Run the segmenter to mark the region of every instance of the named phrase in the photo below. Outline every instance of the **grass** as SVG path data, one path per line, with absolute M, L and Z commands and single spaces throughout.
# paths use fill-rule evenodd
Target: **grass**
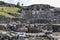
M 36 39 L 29 38 L 29 40 L 50 40 L 46 37 L 41 37 L 39 38 L 34 38 Z
M 5 17 L 12 18 L 16 18 L 13 16 L 8 14 L 8 12 L 14 13 L 18 13 L 19 8 L 15 7 L 0 7 L 0 15 L 1 15 Z
M 0 12 L 0 16 L 1 15 L 8 18 L 15 18 L 15 17 L 8 14 L 4 12 Z
M 4 12 L 7 12 L 18 13 L 19 8 L 15 7 L 0 7 L 1 10 L 2 8 Z

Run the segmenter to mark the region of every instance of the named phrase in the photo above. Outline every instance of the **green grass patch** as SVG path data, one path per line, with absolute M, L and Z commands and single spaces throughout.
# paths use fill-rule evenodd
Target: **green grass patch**
M 1 10 L 5 12 L 7 12 L 18 13 L 19 8 L 15 7 L 0 7 L 0 11 Z
M 46 37 L 41 37 L 37 38 L 33 38 L 35 39 L 32 38 L 27 39 L 29 40 L 50 40 Z
M 1 15 L 5 17 L 12 18 L 16 18 L 13 16 L 8 14 L 8 12 L 13 13 L 18 13 L 19 8 L 15 7 L 0 7 L 0 15 Z
M 8 14 L 4 12 L 0 12 L 0 16 L 1 15 L 5 17 L 11 18 L 15 18 L 15 17 Z

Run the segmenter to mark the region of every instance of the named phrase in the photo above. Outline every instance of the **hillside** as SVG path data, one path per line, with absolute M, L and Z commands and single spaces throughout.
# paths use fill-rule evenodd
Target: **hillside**
M 34 8 L 34 6 L 38 6 L 35 8 L 39 9 L 39 5 L 42 9 L 42 7 L 46 9 L 47 8 L 55 8 L 58 12 L 60 9 L 60 8 L 56 8 L 52 6 L 43 4 L 36 4 L 28 6 L 26 6 L 20 7 L 22 6 L 18 7 L 17 5 L 13 4 L 6 3 L 2 1 L 0 1 L 0 16 L 2 16 L 8 18 L 16 18 L 17 16 L 21 16 L 17 13 L 19 13 L 18 10 L 22 8 L 23 8 L 27 9 L 25 8 L 30 9 Z
M 18 13 L 19 8 L 17 7 L 15 6 L 17 5 L 6 3 L 5 3 L 1 1 L 0 2 L 0 15 L 5 17 L 8 18 L 6 17 L 10 18 L 14 18 L 16 17 L 7 13 L 13 13 L 11 14 Z

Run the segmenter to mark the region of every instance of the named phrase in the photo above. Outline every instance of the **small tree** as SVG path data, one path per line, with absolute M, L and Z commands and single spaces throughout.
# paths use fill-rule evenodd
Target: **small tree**
M 20 7 L 20 2 L 17 2 L 17 7 Z
M 23 7 L 23 2 L 22 5 Z

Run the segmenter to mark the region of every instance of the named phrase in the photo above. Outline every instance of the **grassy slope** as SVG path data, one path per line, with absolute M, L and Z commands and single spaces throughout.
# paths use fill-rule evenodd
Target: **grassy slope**
M 14 18 L 14 16 L 8 14 L 8 12 L 17 13 L 19 12 L 16 12 L 20 9 L 19 8 L 13 7 L 0 7 L 0 15 L 11 18 Z
M 0 7 L 2 9 L 3 8 L 3 11 L 8 12 L 17 13 L 17 10 L 20 8 L 15 7 Z
M 12 16 L 4 12 L 0 12 L 0 16 L 1 15 L 5 17 L 13 18 L 15 16 Z

